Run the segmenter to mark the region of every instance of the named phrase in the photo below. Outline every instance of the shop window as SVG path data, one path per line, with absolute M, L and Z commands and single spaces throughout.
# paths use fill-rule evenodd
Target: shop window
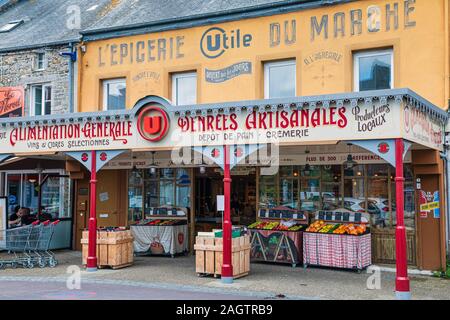
M 63 177 L 55 176 L 53 177 L 48 177 L 42 186 L 42 197 L 41 201 L 42 210 L 42 214 L 45 214 L 49 218 L 56 219 L 71 218 L 70 187 L 71 183 L 69 177 Z
M 322 167 L 322 185 L 321 189 L 322 205 L 322 210 L 333 210 L 338 209 L 342 207 L 342 195 L 341 191 L 342 173 L 342 165 L 326 165 Z
M 364 178 L 353 178 L 351 179 L 344 179 L 344 208 L 351 211 L 356 212 L 366 212 L 366 206 L 365 187 Z
M 411 164 L 404 164 L 404 179 L 405 177 L 404 186 L 404 219 L 405 229 L 413 231 L 416 226 L 415 216 L 416 218 L 415 209 L 415 191 L 414 186 L 413 173 Z M 391 204 L 390 216 L 392 228 L 396 226 L 396 195 L 395 172 L 395 168 L 391 167 L 391 195 L 392 199 Z
M 59 176 L 50 176 L 43 181 L 45 175 L 40 175 L 36 173 L 25 173 L 21 174 L 7 174 L 7 192 L 9 199 L 9 212 L 14 212 L 14 207 L 19 206 L 29 208 L 32 215 L 38 214 L 39 200 L 39 186 L 42 182 L 41 191 L 41 212 L 48 219 L 57 219 L 72 218 L 70 198 L 71 183 L 69 177 Z
M 41 85 L 32 85 L 31 90 L 32 95 L 31 100 L 30 116 L 34 116 L 49 115 L 52 113 L 52 89 L 51 85 L 47 84 Z
M 128 213 L 129 217 L 128 218 L 129 221 L 137 221 L 142 219 L 143 213 L 143 192 L 144 188 L 143 181 L 143 171 L 135 169 L 135 170 L 130 171 L 129 175 L 128 188 L 128 208 L 129 206 Z
M 14 211 L 15 207 L 20 206 L 20 203 L 22 191 L 21 186 L 22 176 L 19 174 L 8 174 L 7 177 L 7 186 L 6 193 L 8 196 L 8 211 L 11 215 Z
M 121 78 L 119 79 L 103 80 L 103 111 L 114 110 L 122 110 L 126 109 L 126 78 Z
M 129 172 L 128 191 L 128 218 L 131 223 L 142 219 L 149 214 L 152 208 L 156 208 L 162 206 L 171 206 L 185 208 L 190 208 L 191 179 L 189 171 L 185 169 L 180 169 L 167 168 L 157 170 L 153 172 L 149 169 L 144 170 L 134 169 Z
M 367 172 L 368 184 L 367 182 L 368 195 L 366 211 L 369 213 L 372 227 L 380 228 L 391 227 L 390 214 L 390 204 L 388 180 L 389 169 L 387 164 L 372 164 L 367 166 Z
M 22 185 L 22 206 L 30 209 L 32 214 L 36 214 L 38 205 L 39 185 L 39 178 L 38 174 L 25 174 L 23 178 Z
M 352 177 L 359 178 L 364 176 L 364 165 L 356 165 L 349 168 L 344 166 L 344 176 L 347 177 Z
M 299 196 L 298 183 L 298 176 L 299 178 L 298 168 L 293 166 L 287 166 L 285 167 L 281 167 L 279 171 L 280 178 L 279 179 L 279 197 L 280 205 L 288 207 L 295 209 L 299 209 L 299 201 L 298 194 Z
M 320 177 L 321 171 L 321 167 L 319 166 L 306 165 L 304 166 L 300 166 L 300 170 L 302 178 L 303 177 Z
M 269 208 L 274 207 L 278 205 L 277 196 L 277 189 L 276 184 L 277 186 L 276 180 L 277 176 L 275 175 L 269 176 L 261 175 L 259 180 L 260 184 L 259 197 L 259 208 Z
M 390 50 L 368 51 L 354 54 L 354 91 L 362 91 L 386 89 L 393 89 L 394 79 L 393 54 L 391 48 Z
M 150 210 L 155 207 L 157 207 L 160 205 L 159 192 L 159 179 L 157 174 L 154 174 L 149 171 L 151 170 L 147 170 L 145 174 L 145 182 L 144 187 L 145 185 L 145 196 L 144 201 L 145 205 L 144 212 L 145 214 L 149 214 Z
M 180 73 L 172 74 L 172 101 L 174 105 L 193 105 L 197 103 L 197 76 L 196 72 L 190 72 L 188 73 Z
M 264 85 L 265 99 L 275 98 L 296 97 L 296 60 L 285 60 L 287 61 L 268 62 L 264 64 Z
M 302 179 L 301 182 L 300 192 L 301 210 L 312 212 L 320 209 L 320 204 L 321 200 L 320 193 L 320 179 Z
M 188 171 L 184 169 L 178 169 L 177 171 L 176 188 L 176 202 L 179 206 L 187 208 L 190 207 L 191 190 L 190 185 L 191 187 L 191 181 L 190 176 Z

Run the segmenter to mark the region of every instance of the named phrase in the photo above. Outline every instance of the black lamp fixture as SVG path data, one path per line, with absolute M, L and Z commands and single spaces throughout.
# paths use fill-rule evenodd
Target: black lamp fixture
M 311 168 L 310 164 L 306 164 L 303 170 L 304 177 L 305 176 L 309 176 L 311 172 Z
M 345 169 L 349 170 L 354 168 L 357 164 L 357 162 L 353 160 L 353 158 L 351 152 L 351 146 L 354 144 L 348 143 L 347 144 L 349 148 L 349 152 L 347 158 L 347 159 L 344 163 L 344 165 Z
M 155 151 L 151 151 L 152 157 L 152 162 L 149 167 L 150 171 L 150 172 L 152 175 L 156 174 L 157 166 L 155 162 L 154 155 L 155 157 Z
M 309 163 L 308 163 L 304 166 L 303 171 L 303 175 L 305 176 L 309 176 L 311 172 L 311 167 Z M 305 154 L 309 154 L 311 150 L 307 149 L 305 150 Z

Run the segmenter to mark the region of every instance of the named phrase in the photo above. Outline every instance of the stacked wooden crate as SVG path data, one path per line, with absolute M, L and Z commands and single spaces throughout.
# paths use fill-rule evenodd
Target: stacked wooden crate
M 130 230 L 123 230 L 119 231 L 97 231 L 97 263 L 99 268 L 110 267 L 114 269 L 124 268 L 133 264 L 134 255 L 133 240 L 134 240 Z M 83 265 L 86 265 L 88 255 L 89 231 L 83 231 L 81 243 L 82 245 L 82 261 Z
M 197 236 L 194 248 L 196 252 L 196 271 L 198 275 L 212 275 L 216 277 L 220 276 L 223 262 L 223 239 L 214 237 Z M 232 255 L 233 277 L 238 278 L 248 275 L 250 270 L 250 237 L 247 235 L 232 239 Z

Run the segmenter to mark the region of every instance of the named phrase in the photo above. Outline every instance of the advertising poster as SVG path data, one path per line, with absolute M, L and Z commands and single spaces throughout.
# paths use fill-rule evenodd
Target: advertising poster
M 24 108 L 24 89 L 21 87 L 0 87 L 0 118 L 22 117 Z

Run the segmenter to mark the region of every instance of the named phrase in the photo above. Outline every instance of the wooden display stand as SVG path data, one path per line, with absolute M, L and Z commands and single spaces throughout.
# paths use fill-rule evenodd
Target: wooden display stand
M 114 231 L 116 232 L 100 231 L 97 232 L 97 263 L 99 268 L 104 268 L 109 267 L 113 269 L 117 269 L 132 266 L 134 258 L 133 237 L 130 230 L 125 230 L 123 231 Z M 88 253 L 89 233 L 88 231 L 83 231 L 81 242 L 82 246 L 82 264 L 86 265 Z
M 194 248 L 196 251 L 196 271 L 198 275 L 212 275 L 215 277 L 221 276 L 223 256 L 223 242 L 222 238 L 208 237 L 197 236 Z M 233 276 L 235 278 L 239 278 L 248 275 L 250 270 L 250 237 L 248 235 L 232 239 L 232 254 Z

